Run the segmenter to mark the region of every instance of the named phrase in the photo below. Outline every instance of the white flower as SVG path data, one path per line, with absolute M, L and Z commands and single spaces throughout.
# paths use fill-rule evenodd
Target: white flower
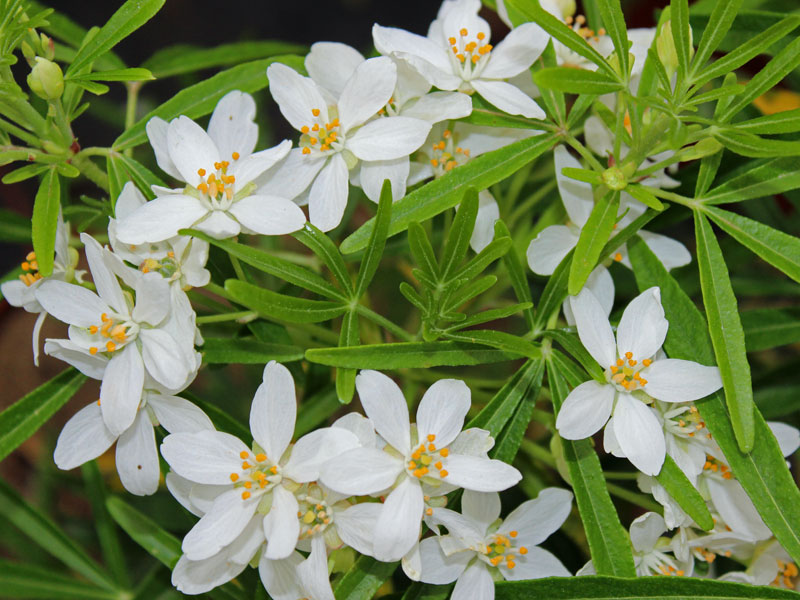
M 451 597 L 454 600 L 492 600 L 494 596 L 494 572 L 509 581 L 556 576 L 570 576 L 569 572 L 557 558 L 549 552 L 537 546 L 559 528 L 571 511 L 572 493 L 556 488 L 546 488 L 540 492 L 538 498 L 524 502 L 503 520 L 499 521 L 501 507 L 499 494 L 465 491 L 462 498 L 462 515 L 446 509 L 437 510 L 440 522 L 448 528 L 449 535 L 427 538 L 420 543 L 422 571 L 421 581 L 432 584 L 446 584 L 457 581 Z
M 387 561 L 399 560 L 412 548 L 419 538 L 424 509 L 423 482 L 434 486 L 445 484 L 478 491 L 501 491 L 516 484 L 522 476 L 515 468 L 501 461 L 452 452 L 451 445 L 457 438 L 470 405 L 470 391 L 461 380 L 440 380 L 428 389 L 418 406 L 416 427 L 412 429 L 409 423 L 408 407 L 400 389 L 390 378 L 376 371 L 361 371 L 355 381 L 362 405 L 376 431 L 386 442 L 386 448 L 360 447 L 351 449 L 323 466 L 320 479 L 328 487 L 343 494 L 370 495 L 388 491 L 374 530 L 373 553 L 378 560 Z
M 684 360 L 659 358 L 657 354 L 665 339 L 668 327 L 660 300 L 660 290 L 655 287 L 644 291 L 627 306 L 618 325 L 616 340 L 603 308 L 590 290 L 584 289 L 579 295 L 570 298 L 580 340 L 591 356 L 605 369 L 606 383 L 602 384 L 594 380 L 582 383 L 570 393 L 559 412 L 556 423 L 559 434 L 567 439 L 581 439 L 592 435 L 607 423 L 606 432 L 611 431 L 622 452 L 639 470 L 649 475 L 657 475 L 663 463 L 666 450 L 662 426 L 647 404 L 653 399 L 669 402 L 685 402 L 701 399 L 722 386 L 719 369 Z
M 298 501 L 293 492 L 303 483 L 319 479 L 319 467 L 325 461 L 358 444 L 356 436 L 342 428 L 326 428 L 317 430 L 301 438 L 290 448 L 296 416 L 296 403 L 293 379 L 286 368 L 273 361 L 265 367 L 263 381 L 256 392 L 250 414 L 250 426 L 255 441 L 252 449 L 232 435 L 215 431 L 170 434 L 161 445 L 162 455 L 177 474 L 193 483 L 222 487 L 201 519 L 184 538 L 182 548 L 187 560 L 198 561 L 212 558 L 247 533 L 248 524 L 256 517 L 267 543 L 263 556 L 270 560 L 287 558 L 293 551 L 299 539 Z
M 142 400 L 132 424 L 119 435 L 112 433 L 104 423 L 99 401 L 91 403 L 79 411 L 66 423 L 59 436 L 54 455 L 54 460 L 59 469 L 70 470 L 100 456 L 117 440 L 116 467 L 121 481 L 126 490 L 137 495 L 151 495 L 158 489 L 160 470 L 153 425 L 161 424 L 169 433 L 214 430 L 213 425 L 205 413 L 189 401 L 176 396 L 166 395 L 154 390 L 147 390 L 142 393 Z
M 206 241 L 185 236 L 178 236 L 159 242 L 148 242 L 138 245 L 121 243 L 116 234 L 118 223 L 146 204 L 147 200 L 132 182 L 126 182 L 115 206 L 116 219 L 110 217 L 108 231 L 110 245 L 116 255 L 139 268 L 143 272 L 158 271 L 171 282 L 176 282 L 183 289 L 190 287 L 204 287 L 210 280 L 210 273 L 205 267 L 208 257 L 209 245 Z
M 74 366 L 90 377 L 102 380 L 100 395 L 102 415 L 106 426 L 113 435 L 117 436 L 130 427 L 134 420 L 146 385 L 146 375 L 168 390 L 183 389 L 198 370 L 198 362 L 193 347 L 194 331 L 177 326 L 172 309 L 170 286 L 164 278 L 155 273 L 144 274 L 126 267 L 126 283 L 133 288 L 134 294 L 123 290 L 111 268 L 114 258 L 86 233 L 81 235 L 97 294 L 81 286 L 59 281 L 45 281 L 36 292 L 36 298 L 45 310 L 58 319 L 69 324 L 69 339 L 47 339 L 44 351 Z
M 436 20 L 430 26 L 427 38 L 400 29 L 376 26 L 372 27 L 374 43 L 379 52 L 407 61 L 434 86 L 442 90 L 457 90 L 471 94 L 476 92 L 490 103 L 506 113 L 539 119 L 546 115 L 536 102 L 515 86 L 505 81 L 527 70 L 546 47 L 549 36 L 534 23 L 527 23 L 515 29 L 495 47 L 490 44 L 491 30 L 488 23 L 477 15 L 482 3 L 478 0 L 445 0 L 442 4 Z
M 430 123 L 417 118 L 398 116 L 373 119 L 391 100 L 397 81 L 397 69 L 393 61 L 385 56 L 362 61 L 352 72 L 337 98 L 308 78 L 279 63 L 271 64 L 267 71 L 271 92 L 283 115 L 295 129 L 301 132 L 299 147 L 291 151 L 281 167 L 268 177 L 260 180 L 262 191 L 274 189 L 294 198 L 306 191 L 311 223 L 326 232 L 341 223 L 348 196 L 348 173 L 361 163 L 360 183 L 373 197 L 386 178 L 392 181 L 394 198 L 398 199 L 405 177 L 394 161 L 407 156 L 422 144 L 430 128 Z
M 638 576 L 658 575 L 691 576 L 694 563 L 691 557 L 685 561 L 681 561 L 673 556 L 668 556 L 673 552 L 671 539 L 661 537 L 667 530 L 664 518 L 656 513 L 649 512 L 634 520 L 630 527 L 630 537 L 633 548 L 634 562 Z
M 472 112 L 472 102 L 468 95 L 457 92 L 430 91 L 431 85 L 404 61 L 395 61 L 397 76 L 394 92 L 386 105 L 379 110 L 380 117 L 399 116 L 420 119 L 432 124 L 442 121 L 466 117 Z M 347 81 L 366 59 L 356 50 L 344 44 L 328 42 L 319 42 L 312 45 L 310 53 L 306 56 L 305 65 L 310 77 L 323 92 L 330 92 L 331 97 L 326 99 L 329 105 L 334 104 L 344 91 Z M 388 178 L 392 184 L 394 200 L 404 197 L 409 171 L 409 158 L 407 154 L 398 158 L 387 160 L 362 162 L 359 168 L 351 172 L 351 183 L 362 187 L 368 198 L 376 203 L 379 199 L 383 180 Z
M 732 539 L 733 556 L 739 561 L 747 565 L 746 571 L 730 571 L 718 578 L 724 581 L 730 581 L 755 585 L 769 585 L 776 587 L 795 590 L 798 586 L 798 567 L 776 539 L 772 538 L 766 541 L 746 544 Z M 731 555 L 730 550 L 726 554 Z
M 157 117 L 147 123 L 147 133 L 155 152 L 158 164 L 166 173 L 187 184 L 184 189 L 153 188 L 158 198 L 146 203 L 117 223 L 116 234 L 121 242 L 135 245 L 166 240 L 175 236 L 180 229 L 193 227 L 217 239 L 232 237 L 242 232 L 275 235 L 289 233 L 300 229 L 306 220 L 302 210 L 285 197 L 253 193 L 255 179 L 288 154 L 292 144 L 286 140 L 273 148 L 253 153 L 259 129 L 253 121 L 255 114 L 255 102 L 249 94 L 233 91 L 220 100 L 212 115 L 207 132 L 189 118 L 182 116 L 168 123 Z
M 36 299 L 35 292 L 44 281 L 52 280 L 69 282 L 75 279 L 80 282 L 85 271 L 75 270 L 78 262 L 78 256 L 76 251 L 70 249 L 68 245 L 69 233 L 61 214 L 59 213 L 57 223 L 55 239 L 55 249 L 53 269 L 51 275 L 45 278 L 39 273 L 39 267 L 35 252 L 27 253 L 25 261 L 21 262 L 21 267 L 24 272 L 17 279 L 4 282 L 0 285 L 0 291 L 11 306 L 22 307 L 28 312 L 39 314 L 34 326 L 32 337 L 32 344 L 34 363 L 38 367 L 39 349 L 39 335 L 47 313 Z

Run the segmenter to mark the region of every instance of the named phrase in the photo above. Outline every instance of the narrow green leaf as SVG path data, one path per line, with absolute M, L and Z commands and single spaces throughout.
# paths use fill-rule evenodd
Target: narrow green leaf
M 171 569 L 175 566 L 182 553 L 180 540 L 160 527 L 156 522 L 120 498 L 112 496 L 108 498 L 106 505 L 109 512 L 118 525 L 138 544 L 161 563 Z
M 544 88 L 540 90 L 542 100 L 549 115 L 555 123 L 562 124 L 565 122 L 566 112 L 566 104 L 564 94 L 556 90 L 549 90 Z M 542 68 L 551 68 L 557 66 L 557 58 L 552 38 L 535 64 L 540 64 Z
M 732 600 L 740 598 L 746 598 L 754 600 L 796 600 L 798 596 L 796 592 L 789 590 L 697 578 L 679 577 L 645 577 L 630 579 L 614 577 L 586 576 L 569 578 L 548 578 L 537 580 L 496 583 L 495 598 L 499 600 L 529 600 L 533 598 L 544 598 L 550 600 L 700 600 L 705 598 L 717 600 Z
M 469 248 L 469 244 L 475 225 L 479 204 L 477 191 L 473 188 L 468 188 L 465 192 L 447 235 L 446 241 L 439 261 L 442 280 L 447 281 L 454 270 L 464 259 Z
M 353 294 L 353 286 L 349 272 L 339 250 L 334 243 L 327 235 L 312 224 L 307 222 L 302 230 L 295 232 L 293 236 L 316 254 L 326 265 L 331 271 L 341 287 L 349 294 Z
M 541 347 L 522 338 L 502 331 L 488 330 L 469 330 L 450 333 L 445 334 L 447 338 L 460 342 L 481 344 L 489 346 L 508 353 L 514 353 L 533 359 L 540 358 L 542 354 Z
M 619 192 L 609 191 L 595 205 L 586 223 L 582 229 L 579 239 L 575 248 L 570 268 L 568 289 L 569 295 L 577 295 L 583 287 L 587 279 L 597 264 L 604 246 L 609 240 L 613 232 L 619 207 L 620 197 Z
M 51 168 L 49 165 L 33 164 L 18 168 L 4 175 L 2 179 L 2 183 L 7 184 L 17 183 L 31 178 L 37 176 Z
M 779 158 L 763 159 L 751 161 L 733 177 L 699 197 L 698 201 L 704 204 L 719 204 L 737 202 L 754 198 L 759 198 L 781 193 L 800 187 L 800 157 L 781 157 Z
M 0 514 L 45 551 L 93 583 L 106 590 L 115 590 L 116 586 L 109 576 L 88 556 L 80 546 L 52 521 L 28 502 L 4 481 L 0 480 Z
M 78 79 L 74 79 L 69 82 L 95 95 L 102 95 L 108 93 L 111 88 L 107 85 L 93 81 Z
M 285 295 L 238 280 L 230 279 L 225 281 L 225 289 L 235 301 L 257 312 L 264 317 L 296 323 L 311 323 L 327 321 L 343 314 L 347 309 L 345 305 L 336 302 L 312 300 Z
M 180 394 L 202 409 L 209 417 L 217 430 L 231 434 L 248 443 L 252 440 L 252 435 L 248 427 L 232 417 L 225 411 L 220 408 L 216 405 L 206 401 L 185 390 Z
M 610 497 L 599 459 L 589 439 L 574 441 L 561 438 L 561 441 L 572 487 L 589 546 L 593 563 L 597 572 L 603 575 L 635 576 L 635 568 L 628 534 L 621 524 L 618 515 Z M 547 358 L 548 381 L 556 416 L 569 392 L 562 369 L 558 368 L 552 358 Z
M 749 249 L 796 281 L 800 283 L 800 239 L 743 216 L 714 207 L 709 207 L 705 211 L 719 227 Z
M 646 206 L 653 209 L 653 210 L 660 211 L 664 210 L 664 204 L 653 194 L 648 190 L 647 186 L 636 184 L 629 184 L 625 189 L 626 192 Z
M 533 78 L 535 83 L 542 88 L 575 94 L 603 94 L 617 92 L 625 87 L 622 83 L 598 71 L 591 71 L 583 69 L 577 69 L 570 67 L 553 67 L 542 69 L 534 73 Z
M 740 316 L 744 332 L 747 350 L 749 352 L 768 349 L 800 341 L 800 309 L 795 307 L 782 309 L 771 308 L 757 309 L 742 312 Z
M 756 389 L 754 393 L 754 400 L 758 409 L 763 415 L 765 419 L 779 419 L 800 410 L 800 384 L 796 385 L 784 385 L 767 387 L 767 388 Z
M 482 311 L 465 319 L 446 329 L 446 332 L 450 332 L 455 331 L 480 324 L 509 317 L 521 311 L 529 310 L 532 306 L 531 303 L 521 303 L 506 307 L 495 309 L 491 309 Z
M 223 44 L 210 48 L 181 44 L 170 46 L 158 51 L 144 62 L 142 66 L 150 70 L 156 78 L 160 78 L 193 72 L 216 67 L 234 65 L 278 55 L 295 54 L 305 55 L 308 49 L 304 46 L 287 42 L 272 40 L 263 41 L 246 41 Z
M 764 521 L 795 562 L 800 559 L 800 493 L 788 468 L 775 438 L 759 412 L 755 411 L 755 440 L 752 452 L 748 454 L 740 452 L 726 409 L 722 394 L 717 392 L 697 404 L 704 422 L 726 457 L 734 475 L 744 488 Z M 629 256 L 633 265 L 638 288 L 642 291 L 653 286 L 659 286 L 666 318 L 670 324 L 664 348 L 670 358 L 692 360 L 706 365 L 714 363 L 714 353 L 705 320 L 695 305 L 643 241 L 636 240 L 629 245 Z
M 156 79 L 148 69 L 142 68 L 128 68 L 124 69 L 118 69 L 76 74 L 64 79 L 69 82 L 102 81 L 144 81 Z
M 387 563 L 378 561 L 368 556 L 360 556 L 353 565 L 338 582 L 334 590 L 334 597 L 338 600 L 370 600 L 378 590 L 397 568 L 398 563 Z
M 513 417 L 517 408 L 526 396 L 533 383 L 540 376 L 541 360 L 527 360 L 484 407 L 465 425 L 465 429 L 476 427 L 488 430 L 493 437 L 498 436 L 506 425 Z
M 471 124 L 483 126 L 506 128 L 526 129 L 530 130 L 542 127 L 542 122 L 537 120 L 525 118 L 517 115 L 509 115 L 489 103 L 480 96 L 476 94 L 472 96 L 473 108 L 471 114 L 462 120 Z
M 606 377 L 603 369 L 597 362 L 588 352 L 575 333 L 561 330 L 546 330 L 543 335 L 551 338 L 557 342 L 566 352 L 581 364 L 589 375 L 598 382 L 606 383 Z
M 624 18 L 619 0 L 597 0 L 596 4 L 606 30 L 614 45 L 621 67 L 621 72 L 624 73 L 626 78 L 629 71 L 629 40 Z
M 127 180 L 127 174 L 123 164 L 120 158 L 120 154 L 111 152 L 106 158 L 106 170 L 108 177 L 109 186 L 108 190 L 112 213 L 115 214 L 116 203 Z
M 439 267 L 432 247 L 424 229 L 419 223 L 413 222 L 409 224 L 408 235 L 409 247 L 416 263 L 430 279 L 437 280 L 439 276 Z
M 220 248 L 229 254 L 250 265 L 264 272 L 275 276 L 282 280 L 329 298 L 341 300 L 346 300 L 346 296 L 339 290 L 320 276 L 305 268 L 257 249 L 228 240 L 218 240 L 196 230 L 187 229 L 178 231 L 182 235 L 190 235 L 204 240 Z
M 0 413 L 0 460 L 4 459 L 9 454 L 32 435 L 48 420 L 73 396 L 86 380 L 86 376 L 72 368 L 68 368 L 52 379 L 37 388 Z
M 0 209 L 0 239 L 6 242 L 26 244 L 27 245 L 31 243 L 31 220 L 17 213 L 4 209 Z
M 678 80 L 679 84 L 685 77 L 688 71 L 691 51 L 691 32 L 689 22 L 689 15 L 688 0 L 671 0 L 670 4 L 671 14 L 671 31 L 677 56 L 678 64 Z
M 393 198 L 392 193 L 391 183 L 388 179 L 383 182 L 376 217 L 376 225 L 372 232 L 360 266 L 355 287 L 355 297 L 360 298 L 366 291 L 379 265 L 385 246 L 390 221 Z
M 353 347 L 307 349 L 305 356 L 308 361 L 330 366 L 363 369 L 380 369 L 387 370 L 403 368 L 428 368 L 438 366 L 463 366 L 502 362 L 519 358 L 519 354 L 506 352 L 478 344 L 449 341 L 435 342 L 404 342 L 398 343 L 365 345 Z
M 32 222 L 32 232 L 33 246 L 39 266 L 39 273 L 45 277 L 52 275 L 54 257 L 56 228 L 60 209 L 60 183 L 55 167 L 51 167 L 42 179 L 35 198 L 34 203 Z
M 340 347 L 352 347 L 357 346 L 360 342 L 359 323 L 358 314 L 354 311 L 349 311 L 344 314 L 340 331 L 339 344 Z M 339 401 L 344 404 L 349 404 L 352 400 L 355 390 L 356 369 L 336 368 L 336 390 Z
M 150 186 L 157 186 L 166 187 L 166 183 L 159 177 L 136 160 L 123 154 L 112 151 L 110 155 L 118 157 L 124 167 L 129 179 L 133 181 L 142 193 L 149 199 L 153 199 L 155 195 Z
M 732 129 L 714 131 L 714 138 L 720 142 L 727 149 L 743 156 L 756 158 L 763 157 L 786 156 L 800 156 L 800 142 L 769 139 L 760 137 L 756 135 Z
M 541 134 L 536 136 L 524 139 L 494 151 L 482 155 L 411 192 L 393 205 L 389 236 L 405 231 L 412 222 L 422 222 L 454 206 L 460 202 L 466 189 L 472 187 L 478 190 L 483 190 L 507 177 L 554 146 L 557 138 L 551 134 Z M 344 240 L 340 246 L 341 253 L 349 254 L 365 248 L 375 224 L 374 217 Z
M 530 368 L 525 371 L 529 374 L 529 382 L 524 394 L 520 398 L 512 417 L 496 438 L 496 442 L 489 455 L 495 459 L 510 463 L 514 460 L 530 423 L 538 396 L 541 388 L 545 363 L 543 359 L 540 358 L 532 361 L 532 373 Z
M 150 119 L 156 116 L 168 121 L 182 115 L 193 119 L 211 113 L 220 99 L 230 91 L 235 90 L 251 93 L 264 88 L 269 84 L 266 75 L 266 68 L 274 62 L 280 62 L 302 71 L 303 58 L 290 55 L 243 63 L 219 73 L 198 83 L 183 89 L 169 100 L 150 112 L 117 138 L 112 145 L 113 149 L 119 151 L 139 145 L 147 141 L 145 126 Z
M 669 494 L 694 521 L 702 529 L 709 531 L 714 527 L 714 521 L 703 498 L 668 453 L 661 470 L 656 478 Z
M 265 364 L 271 360 L 275 360 L 281 363 L 302 360 L 304 351 L 299 347 L 280 344 L 262 342 L 254 339 L 242 338 L 206 338 L 201 350 L 204 362 L 210 364 Z
M 118 43 L 153 17 L 163 5 L 165 0 L 128 0 L 116 11 L 90 42 L 81 47 L 66 72 L 67 77 L 77 72 L 111 49 Z
M 716 238 L 706 218 L 696 210 L 694 215 L 698 262 L 702 292 L 713 345 L 724 388 L 726 400 L 736 438 L 742 452 L 751 452 L 754 441 L 754 409 L 749 365 L 746 355 L 744 334 L 739 316 L 737 302 L 731 286 L 727 266 Z
M 497 223 L 501 222 L 498 220 L 496 223 L 494 239 L 479 253 L 452 274 L 451 281 L 462 279 L 470 279 L 483 272 L 486 267 L 497 259 L 507 255 L 513 246 L 513 242 L 510 236 L 502 236 L 497 233 Z
M 110 600 L 119 600 L 119 593 L 101 589 L 76 579 L 55 573 L 49 568 L 23 564 L 0 559 L 0 587 L 5 598 L 37 598 L 50 600 L 54 598 L 82 600 L 87 599 Z
M 708 25 L 704 30 L 691 66 L 691 74 L 695 73 L 702 68 L 722 41 L 732 24 L 742 3 L 742 0 L 717 0 L 708 21 Z
M 533 302 L 529 284 L 527 278 L 527 271 L 512 245 L 503 256 L 503 263 L 510 277 L 511 283 L 517 298 L 520 303 L 530 303 L 530 307 L 523 310 L 523 314 L 528 330 L 533 330 L 535 323 L 535 314 L 533 308 Z M 506 237 L 510 239 L 510 233 L 506 225 L 502 220 L 495 221 L 495 240 L 501 239 Z
M 800 131 L 800 108 L 779 112 L 736 123 L 736 128 L 741 131 L 756 134 L 773 134 L 794 133 Z

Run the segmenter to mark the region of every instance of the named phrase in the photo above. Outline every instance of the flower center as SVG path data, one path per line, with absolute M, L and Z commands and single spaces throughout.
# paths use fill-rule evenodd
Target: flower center
M 235 488 L 242 488 L 241 498 L 246 501 L 255 493 L 264 492 L 269 490 L 282 480 L 280 467 L 268 460 L 267 454 L 261 452 L 257 453 L 242 450 L 239 456 L 243 461 L 241 465 L 241 472 L 232 472 L 229 477 Z
M 171 250 L 167 252 L 165 257 L 158 260 L 151 258 L 147 258 L 139 265 L 139 269 L 142 273 L 155 272 L 159 272 L 162 276 L 171 281 L 180 277 L 180 265 L 175 257 L 175 252 Z
M 665 421 L 666 429 L 674 435 L 686 438 L 692 438 L 706 427 L 705 423 L 700 416 L 697 408 L 693 405 L 691 406 L 684 406 L 668 411 L 665 415 Z M 712 437 L 710 433 L 706 431 L 706 437 L 710 439 Z
M 479 75 L 488 61 L 493 46 L 485 41 L 487 35 L 483 32 L 479 32 L 472 38 L 466 28 L 461 28 L 456 36 L 451 36 L 447 40 L 451 48 L 451 61 L 456 71 L 460 73 L 463 79 L 468 80 Z
M 710 473 L 716 473 L 725 479 L 730 479 L 733 477 L 729 467 L 716 459 L 710 455 L 707 455 L 703 468 L 704 471 Z
M 717 553 L 711 551 L 706 548 L 698 546 L 692 549 L 692 553 L 698 560 L 702 560 L 710 564 L 713 563 L 717 556 Z M 726 557 L 730 557 L 732 553 L 728 550 L 720 554 Z
M 297 515 L 300 521 L 300 539 L 312 536 L 325 530 L 333 522 L 333 514 L 327 503 L 323 500 L 307 494 L 302 496 L 297 497 L 299 508 Z
M 202 178 L 206 178 L 195 188 L 209 199 L 213 208 L 227 208 L 232 201 L 235 193 L 235 176 L 226 174 L 230 165 L 229 161 L 224 160 L 213 164 L 214 169 L 208 171 L 204 168 L 198 169 L 197 174 Z M 238 152 L 233 152 L 231 157 L 233 161 L 238 160 L 240 156 Z
M 441 139 L 432 145 L 432 149 L 430 163 L 433 168 L 435 177 L 440 177 L 454 168 L 467 162 L 470 156 L 470 150 L 456 146 L 451 130 L 447 129 L 443 132 Z
M 507 536 L 503 534 L 495 534 L 486 539 L 485 546 L 481 551 L 487 561 L 493 566 L 498 567 L 504 560 L 506 568 L 514 569 L 516 565 L 516 561 L 528 553 L 528 549 L 524 546 L 516 547 L 514 541 L 518 534 L 518 531 L 511 531 Z
M 586 17 L 580 14 L 574 17 L 569 16 L 564 19 L 565 24 L 572 27 L 575 32 L 587 41 L 593 40 L 595 42 L 599 42 L 599 38 L 605 35 L 607 31 L 603 28 L 600 28 L 597 32 L 585 26 L 586 22 Z
M 325 152 L 332 149 L 338 150 L 341 144 L 338 138 L 340 134 L 339 128 L 340 126 L 339 119 L 335 118 L 326 124 L 320 117 L 322 112 L 317 108 L 312 108 L 312 118 L 309 125 L 304 125 L 301 129 L 302 134 L 299 142 L 303 155 L 308 155 L 315 153 Z M 334 110 L 330 108 L 329 113 Z
M 446 460 L 449 454 L 449 448 L 436 449 L 435 440 L 436 436 L 430 433 L 427 437 L 427 443 L 421 443 L 411 454 L 410 458 L 407 463 L 407 472 L 411 475 L 419 479 L 426 477 L 431 477 L 443 479 L 448 476 L 448 471 L 444 468 Z
M 673 559 L 665 553 L 659 550 L 654 549 L 642 556 L 641 566 L 648 574 L 668 576 L 685 576 L 685 571 L 679 568 Z
M 631 392 L 639 388 L 643 388 L 647 384 L 647 380 L 641 377 L 639 373 L 640 370 L 652 364 L 652 360 L 648 359 L 644 359 L 641 363 L 634 359 L 631 352 L 625 352 L 625 358 L 618 358 L 615 364 L 610 366 L 607 372 L 607 379 L 621 391 Z
M 798 575 L 798 567 L 792 562 L 785 563 L 779 559 L 777 560 L 778 568 L 778 574 L 771 584 L 773 587 L 784 587 L 790 589 L 795 589 L 795 580 Z
M 39 272 L 39 266 L 37 261 L 35 252 L 33 252 L 28 253 L 25 261 L 21 263 L 21 268 L 25 272 L 18 277 L 28 287 L 43 277 Z
M 95 340 L 99 343 L 97 346 L 92 345 L 89 349 L 90 354 L 95 355 L 100 351 L 111 353 L 122 348 L 126 344 L 135 339 L 138 333 L 139 326 L 135 323 L 117 315 L 110 316 L 106 313 L 100 314 L 100 323 L 97 325 L 91 325 L 87 330 L 91 336 L 95 336 Z

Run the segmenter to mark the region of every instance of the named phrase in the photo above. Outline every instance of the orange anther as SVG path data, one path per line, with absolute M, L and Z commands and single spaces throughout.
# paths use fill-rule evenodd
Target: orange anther
M 513 530 L 509 532 L 510 537 L 514 538 L 517 537 L 518 533 L 516 530 Z
M 249 499 L 251 497 L 251 493 L 248 491 L 244 491 L 242 494 L 242 499 L 245 500 Z
M 462 28 L 459 32 L 461 36 L 466 36 L 468 35 L 468 31 L 466 28 Z
M 313 116 L 317 117 L 318 116 L 320 115 L 320 109 L 316 108 L 313 108 L 311 112 L 312 112 Z
M 26 256 L 26 260 L 29 261 L 31 261 L 36 259 L 36 255 L 34 251 L 30 251 Z
M 433 509 L 431 508 L 427 508 L 425 512 L 427 516 L 432 516 L 433 512 Z
M 627 359 L 631 359 L 633 355 L 632 352 L 627 352 L 626 351 L 625 356 Z
M 522 556 L 523 555 L 527 554 L 528 550 L 526 547 L 523 546 L 519 548 L 519 552 Z
M 105 323 L 108 319 L 108 317 L 106 313 L 102 313 L 101 316 L 101 321 Z
M 107 351 L 112 352 L 116 349 L 116 345 L 114 342 L 110 341 L 108 343 L 107 341 L 106 347 Z
M 632 359 L 628 360 L 629 366 L 635 366 L 637 363 L 637 361 Z
M 31 268 L 29 263 L 28 262 L 24 262 L 21 264 L 21 268 L 25 271 L 29 271 L 30 269 Z
M 270 468 L 270 472 L 274 475 L 275 474 L 277 474 L 277 466 L 274 465 Z
M 233 160 L 237 160 L 240 158 L 240 154 L 237 152 L 233 152 L 232 154 L 232 158 Z
M 449 454 L 449 450 L 448 448 L 444 448 L 440 450 L 439 453 L 442 457 L 447 457 Z
M 436 469 L 441 470 L 443 466 L 443 464 L 441 461 L 437 461 L 434 465 Z
M 239 453 L 241 459 L 245 459 L 248 458 L 249 454 L 249 452 L 245 451 L 241 451 L 240 454 Z
M 456 44 L 456 38 L 454 37 L 449 37 L 448 40 L 448 42 L 452 45 Z
M 436 448 L 435 444 L 429 444 L 428 447 L 428 451 L 432 452 L 436 450 Z
M 95 355 L 98 351 L 97 347 L 90 347 L 89 351 L 91 355 Z
M 266 454 L 262 453 L 260 453 L 255 456 L 257 462 L 262 462 L 266 460 L 267 458 Z
M 652 364 L 652 360 L 650 359 L 644 359 L 642 362 L 645 367 L 650 366 L 648 365 Z
M 444 470 L 440 470 L 439 474 L 441 478 L 445 478 L 449 474 L 448 471 Z
M 206 170 L 202 168 L 198 169 L 197 173 L 200 177 L 204 177 L 206 174 Z
M 246 461 L 245 460 L 242 464 L 241 468 L 244 470 L 251 468 L 251 465 Z
M 235 482 L 239 479 L 239 475 L 236 473 L 231 473 L 230 476 L 231 481 L 234 482 Z
M 477 35 L 477 39 L 480 40 L 481 40 L 485 39 L 485 35 L 483 32 L 479 32 Z
M 304 147 L 302 150 L 302 154 L 304 154 L 306 155 L 311 153 L 311 149 L 308 147 Z
M 90 333 L 92 334 L 96 334 L 98 331 L 98 327 L 95 325 L 91 325 L 89 328 Z
M 252 482 L 250 481 L 245 481 L 244 483 L 244 487 L 248 489 L 250 489 L 252 486 Z
M 507 567 L 510 569 L 511 569 L 515 568 L 516 564 L 512 561 L 508 561 L 507 563 Z

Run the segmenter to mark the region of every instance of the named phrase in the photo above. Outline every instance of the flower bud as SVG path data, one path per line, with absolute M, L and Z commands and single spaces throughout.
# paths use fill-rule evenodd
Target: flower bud
M 54 42 L 53 39 L 47 36 L 43 32 L 40 35 L 41 48 L 45 56 L 48 60 L 53 61 L 55 56 Z
M 602 179 L 606 186 L 613 190 L 619 191 L 625 188 L 627 184 L 627 180 L 623 171 L 616 167 L 611 167 L 602 172 Z
M 671 21 L 667 20 L 662 24 L 660 33 L 657 37 L 656 42 L 657 54 L 665 69 L 670 77 L 677 71 L 678 61 L 674 40 L 671 29 Z
M 60 67 L 55 63 L 45 58 L 40 57 L 36 57 L 36 63 L 27 79 L 30 89 L 38 96 L 44 99 L 49 100 L 60 98 L 64 89 L 63 75 Z
M 23 55 L 32 68 L 35 63 L 36 54 L 35 51 L 30 44 L 26 41 L 22 41 L 21 48 Z

